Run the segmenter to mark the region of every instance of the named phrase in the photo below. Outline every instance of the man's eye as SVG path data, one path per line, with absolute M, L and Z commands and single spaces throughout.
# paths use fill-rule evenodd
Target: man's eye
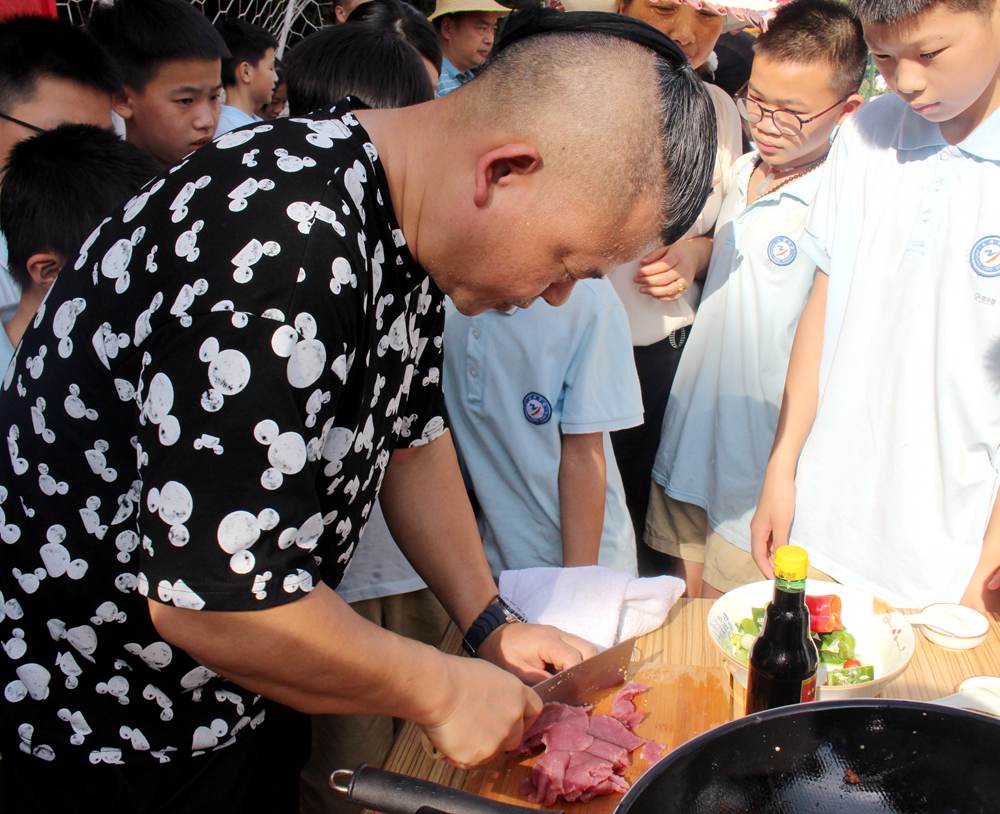
M 186 97 L 180 99 L 174 100 L 179 104 L 184 105 L 188 105 L 193 104 L 194 98 Z
M 890 56 L 885 54 L 877 54 L 873 53 L 872 56 L 875 61 L 885 61 L 891 58 Z
M 941 53 L 945 49 L 940 49 L 935 51 L 923 53 L 920 55 L 921 59 L 928 60 L 932 60 Z

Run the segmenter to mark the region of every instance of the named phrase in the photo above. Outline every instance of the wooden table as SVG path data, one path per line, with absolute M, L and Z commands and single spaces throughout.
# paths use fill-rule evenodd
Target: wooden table
M 908 669 L 882 691 L 881 697 L 917 700 L 933 700 L 953 693 L 961 681 L 975 675 L 1000 675 L 1000 615 L 992 615 L 990 633 L 984 645 L 968 651 L 952 651 L 937 647 L 917 632 L 917 648 Z M 725 661 L 710 639 L 706 622 L 711 599 L 683 599 L 673 608 L 663 627 L 639 639 L 638 645 L 644 657 L 654 657 L 656 662 L 664 665 L 721 667 Z M 428 757 L 421 744 L 419 729 L 407 724 L 395 743 L 384 767 L 390 770 L 459 788 L 466 785 L 469 773 Z M 440 646 L 445 652 L 458 653 L 461 649 L 461 640 L 457 630 L 451 629 Z M 742 712 L 740 691 L 731 694 L 730 717 L 738 717 Z

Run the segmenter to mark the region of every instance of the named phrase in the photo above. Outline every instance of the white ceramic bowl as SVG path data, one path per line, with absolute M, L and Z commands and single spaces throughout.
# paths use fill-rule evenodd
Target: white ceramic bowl
M 874 597 L 866 592 L 840 584 L 818 580 L 807 580 L 808 595 L 838 594 L 842 602 L 842 620 L 846 629 L 856 638 L 856 653 L 860 662 L 874 666 L 875 680 L 863 684 L 844 686 L 825 686 L 822 666 L 817 696 L 819 700 L 840 700 L 848 698 L 877 696 L 888 682 L 900 675 L 908 666 L 917 645 L 913 628 L 899 612 L 879 613 L 875 611 Z M 722 653 L 734 677 L 741 686 L 747 687 L 747 667 L 732 654 L 728 646 L 729 638 L 741 620 L 751 616 L 753 607 L 765 607 L 773 597 L 774 581 L 762 581 L 742 586 L 725 594 L 714 602 L 708 614 L 708 626 L 712 640 Z
M 971 649 L 984 643 L 989 631 L 989 619 L 974 609 L 957 604 L 939 603 L 927 607 L 912 617 L 920 628 L 921 632 L 928 640 L 946 649 L 959 650 Z M 947 628 L 950 633 L 941 628 Z

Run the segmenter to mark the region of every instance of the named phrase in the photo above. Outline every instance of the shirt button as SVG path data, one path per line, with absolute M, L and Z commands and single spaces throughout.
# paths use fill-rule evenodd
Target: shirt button
M 477 327 L 478 328 L 473 328 L 472 333 L 473 338 L 478 339 L 480 338 L 481 334 L 481 330 Z
M 474 365 L 470 365 L 468 371 L 469 375 L 474 378 L 478 376 L 478 368 Z
M 949 153 L 946 151 L 942 151 L 940 154 L 940 160 L 945 161 L 947 161 L 949 157 Z

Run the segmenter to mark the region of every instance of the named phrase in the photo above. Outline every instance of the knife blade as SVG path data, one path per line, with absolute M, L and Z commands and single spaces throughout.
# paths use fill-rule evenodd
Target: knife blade
M 543 702 L 558 702 L 574 705 L 579 705 L 591 702 L 593 693 L 598 690 L 605 689 L 622 684 L 627 678 L 628 669 L 634 650 L 636 638 L 630 638 L 605 650 L 598 654 L 541 682 L 533 687 Z

